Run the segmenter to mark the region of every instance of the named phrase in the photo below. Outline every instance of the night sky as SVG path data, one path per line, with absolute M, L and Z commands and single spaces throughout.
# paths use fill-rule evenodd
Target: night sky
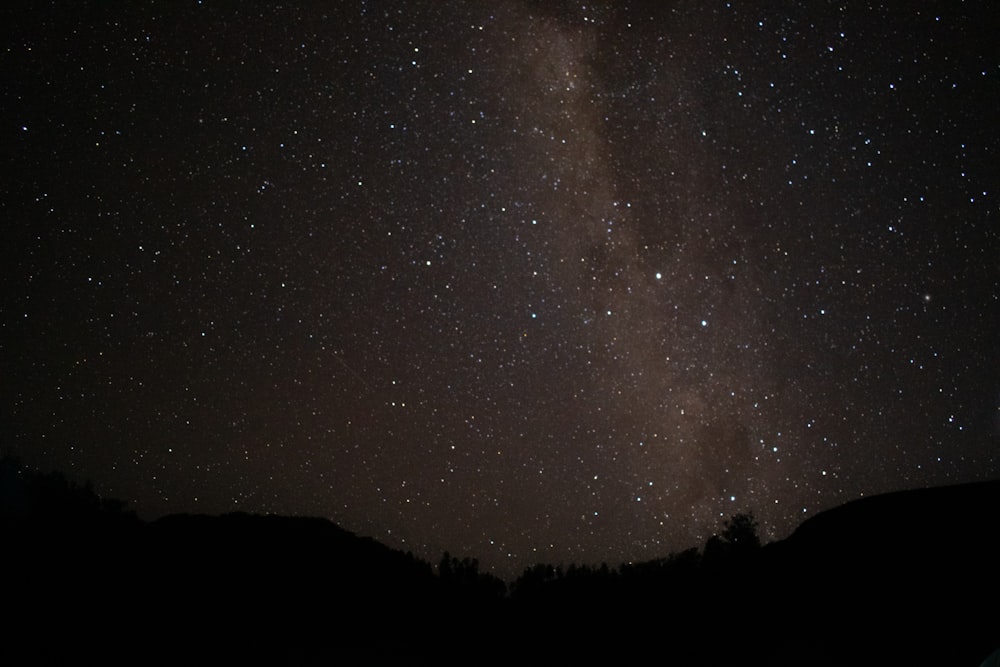
M 57 469 L 131 505 L 145 519 L 172 512 L 313 514 L 433 561 L 446 549 L 508 576 L 535 562 L 611 563 L 652 558 L 700 544 L 735 512 L 754 511 L 766 540 L 784 537 L 809 515 L 864 495 L 1000 477 L 1000 47 L 1000 18 L 993 2 L 723 2 L 353 1 L 277 4 L 179 1 L 7 3 L 2 13 L 2 297 L 0 449 L 44 470 Z

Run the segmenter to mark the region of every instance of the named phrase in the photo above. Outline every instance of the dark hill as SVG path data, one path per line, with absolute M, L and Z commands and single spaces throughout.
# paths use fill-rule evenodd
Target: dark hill
M 919 546 L 932 547 L 947 545 L 949 552 L 969 539 L 978 540 L 996 526 L 997 514 L 1000 509 L 1000 480 L 952 486 L 895 492 L 856 500 L 818 514 L 806 520 L 786 542 L 800 549 L 828 550 L 838 544 L 841 549 L 856 550 L 864 545 L 893 550 L 904 544 L 914 547 L 914 554 L 920 554 Z
M 784 618 L 793 634 L 832 655 L 840 656 L 844 664 L 977 664 L 990 650 L 1000 647 L 1000 567 L 1000 534 L 997 529 L 1000 512 L 1000 481 L 892 493 L 854 501 L 807 519 L 788 539 L 763 549 L 763 575 L 774 582 L 774 616 Z
M 616 567 L 533 567 L 512 584 L 510 596 L 472 560 L 445 559 L 438 574 L 423 561 L 342 529 L 325 519 L 232 514 L 224 516 L 176 515 L 147 522 L 59 476 L 22 470 L 5 459 L 0 466 L 0 530 L 3 536 L 3 603 L 9 617 L 0 649 L 1 664 L 65 664 L 72 661 L 156 664 L 196 663 L 305 664 L 361 663 L 452 664 L 630 663 L 650 660 L 672 665 L 949 665 L 974 667 L 1000 644 L 997 514 L 1000 509 L 1000 482 L 888 494 L 852 502 L 810 518 L 786 540 L 760 548 L 751 521 L 735 521 L 701 553 L 693 549 L 668 558 Z

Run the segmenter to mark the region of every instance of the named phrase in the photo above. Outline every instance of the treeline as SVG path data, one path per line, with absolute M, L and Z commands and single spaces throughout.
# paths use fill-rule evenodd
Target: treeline
M 47 526 L 71 529 L 82 527 L 91 528 L 96 524 L 106 524 L 119 525 L 136 522 L 137 518 L 122 501 L 98 497 L 89 482 L 82 485 L 72 482 L 59 472 L 45 473 L 25 468 L 16 457 L 5 456 L 0 459 L 0 521 L 5 529 Z
M 320 519 L 233 514 L 224 516 L 175 515 L 144 523 L 121 503 L 99 498 L 88 485 L 76 485 L 57 473 L 37 473 L 6 457 L 0 463 L 0 537 L 4 546 L 3 601 L 10 614 L 0 647 L 0 664 L 64 664 L 72 660 L 153 664 L 199 663 L 306 664 L 353 663 L 462 664 L 625 663 L 650 661 L 673 665 L 938 664 L 975 666 L 1000 643 L 1000 618 L 992 601 L 997 599 L 995 510 L 1000 509 L 1000 485 L 993 483 L 872 499 L 816 516 L 786 541 L 762 546 L 752 514 L 735 515 L 703 546 L 645 562 L 614 565 L 534 565 L 509 584 L 481 569 L 476 559 L 445 554 L 435 566 Z

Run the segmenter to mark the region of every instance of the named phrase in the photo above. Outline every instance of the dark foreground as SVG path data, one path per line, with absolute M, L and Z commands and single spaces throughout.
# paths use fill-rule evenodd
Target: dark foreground
M 737 517 L 704 547 L 650 562 L 610 568 L 536 566 L 508 587 L 469 561 L 447 558 L 437 567 L 348 532 L 322 519 L 229 515 L 224 517 L 174 516 L 147 523 L 56 476 L 36 476 L 5 465 L 3 472 L 3 605 L 7 618 L 0 654 L 1 664 L 210 664 L 540 664 L 785 665 L 937 665 L 977 667 L 1000 643 L 1000 581 L 997 518 L 1000 507 L 1000 482 L 892 494 L 849 504 L 807 520 L 788 540 L 760 547 L 748 517 Z

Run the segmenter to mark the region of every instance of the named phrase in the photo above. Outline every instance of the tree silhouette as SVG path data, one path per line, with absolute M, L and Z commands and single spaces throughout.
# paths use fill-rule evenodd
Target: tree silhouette
M 466 557 L 460 560 L 446 551 L 439 562 L 438 571 L 439 578 L 445 589 L 453 594 L 457 594 L 483 601 L 487 601 L 502 598 L 506 595 L 506 584 L 492 573 L 480 571 L 478 559 Z
M 737 514 L 726 521 L 721 537 L 734 549 L 742 551 L 753 551 L 760 547 L 761 543 L 757 533 L 759 526 L 752 513 Z
M 706 543 L 704 553 L 704 564 L 709 568 L 741 562 L 746 563 L 760 550 L 761 543 L 757 533 L 758 529 L 758 524 L 752 513 L 743 513 L 734 515 L 726 521 L 721 534 L 713 535 Z
M 59 472 L 44 473 L 27 467 L 16 457 L 5 455 L 0 460 L 0 521 L 7 527 L 37 528 L 73 530 L 92 530 L 97 527 L 138 522 L 137 518 L 123 501 L 101 498 L 94 490 L 89 480 L 80 485 Z

